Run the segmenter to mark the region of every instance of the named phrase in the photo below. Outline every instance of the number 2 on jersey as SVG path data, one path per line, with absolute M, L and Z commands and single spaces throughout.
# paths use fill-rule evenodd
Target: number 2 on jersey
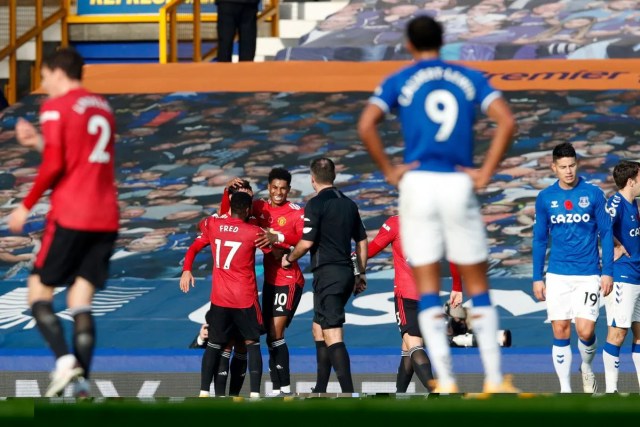
M 215 239 L 214 242 L 215 246 L 216 254 L 215 258 L 216 268 L 220 268 L 220 247 L 223 246 L 228 247 L 232 247 L 226 259 L 222 268 L 226 270 L 230 268 L 231 261 L 241 245 L 241 242 L 229 241 L 225 241 L 223 245 L 221 239 Z
M 448 140 L 456 124 L 459 110 L 458 103 L 453 94 L 447 90 L 439 89 L 429 93 L 425 100 L 425 110 L 429 119 L 440 126 L 435 136 L 435 142 L 441 142 Z
M 108 121 L 105 117 L 98 115 L 94 115 L 89 118 L 87 129 L 89 134 L 94 135 L 98 135 L 98 140 L 89 158 L 89 162 L 94 163 L 108 163 L 110 160 L 110 154 L 105 151 L 110 140 L 111 136 L 111 127 Z

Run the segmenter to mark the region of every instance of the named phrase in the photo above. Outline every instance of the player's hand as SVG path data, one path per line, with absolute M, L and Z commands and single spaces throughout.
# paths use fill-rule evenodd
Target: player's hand
M 16 137 L 19 143 L 24 146 L 38 151 L 42 151 L 42 139 L 40 135 L 32 124 L 23 118 L 19 118 L 17 122 L 15 127 Z
M 353 294 L 355 296 L 365 291 L 367 287 L 367 281 L 366 274 L 362 273 L 356 277 Z
M 627 256 L 628 257 L 630 256 L 626 250 L 623 245 L 615 245 L 614 248 L 614 262 L 623 256 Z
M 189 292 L 189 287 L 195 287 L 195 279 L 192 274 L 191 271 L 183 271 L 180 281 L 180 289 L 185 293 Z
M 227 183 L 227 188 L 235 187 L 237 188 L 241 186 L 242 184 L 242 179 L 238 177 L 236 177 L 232 179 Z
M 459 306 L 462 302 L 463 297 L 462 292 L 456 291 L 451 291 L 448 302 L 451 307 L 454 308 Z
M 203 341 L 206 341 L 208 338 L 208 324 L 203 324 L 201 327 L 199 334 L 199 338 Z
M 267 247 L 278 242 L 278 234 L 274 233 L 273 234 L 270 230 L 266 230 L 262 233 L 258 233 L 256 238 L 255 243 L 258 248 L 262 248 Z
M 8 221 L 8 225 L 9 229 L 12 233 L 17 234 L 21 233 L 29 215 L 29 211 L 24 205 L 20 204 L 18 207 L 13 210 L 9 216 Z
M 488 174 L 481 169 L 463 167 L 459 167 L 458 170 L 467 173 L 471 178 L 474 184 L 474 187 L 476 190 L 484 188 L 487 186 L 491 179 L 491 174 Z
M 396 187 L 405 173 L 418 167 L 420 163 L 417 161 L 408 164 L 396 165 L 392 166 L 389 170 L 385 172 L 385 178 L 388 183 Z
M 602 293 L 604 297 L 608 296 L 611 292 L 613 288 L 613 277 L 611 276 L 606 275 L 602 275 L 600 281 L 600 288 Z
M 283 256 L 281 260 L 281 265 L 283 269 L 287 269 L 291 267 L 292 263 L 287 260 L 287 256 Z
M 540 301 L 545 301 L 546 299 L 546 286 L 544 282 L 545 281 L 534 281 L 533 284 L 533 292 L 535 297 Z

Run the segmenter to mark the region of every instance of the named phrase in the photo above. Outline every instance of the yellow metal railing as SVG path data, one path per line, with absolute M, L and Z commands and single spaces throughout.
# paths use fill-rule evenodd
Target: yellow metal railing
M 192 31 L 190 37 L 193 43 L 193 61 L 197 62 L 210 60 L 216 55 L 217 47 L 202 53 L 202 23 L 217 23 L 217 13 L 201 13 L 201 0 L 167 0 L 167 4 L 161 8 L 158 14 L 105 15 L 78 15 L 73 12 L 76 0 L 65 0 L 70 13 L 66 21 L 68 25 L 81 24 L 110 24 L 133 23 L 158 23 L 159 63 L 178 62 L 178 25 L 191 25 Z M 257 16 L 258 23 L 265 22 L 270 24 L 270 32 L 273 37 L 279 36 L 279 0 L 264 0 L 262 9 Z M 179 6 L 186 6 L 189 11 L 184 11 L 184 7 L 179 11 Z
M 47 0 L 47 5 L 55 4 L 55 10 L 44 16 L 44 0 L 33 0 L 29 3 L 22 0 L 18 4 L 18 0 L 9 0 L 5 2 L 8 9 L 8 44 L 0 47 L 0 62 L 8 58 L 9 79 L 4 91 L 6 97 L 10 104 L 17 101 L 17 57 L 18 49 L 27 43 L 35 39 L 35 61 L 32 68 L 31 90 L 37 89 L 40 84 L 40 69 L 43 53 L 43 31 L 61 20 L 61 45 L 65 47 L 68 43 L 67 27 L 65 22 L 67 15 L 66 0 Z M 23 7 L 33 6 L 35 10 L 35 24 L 18 35 L 18 6 Z

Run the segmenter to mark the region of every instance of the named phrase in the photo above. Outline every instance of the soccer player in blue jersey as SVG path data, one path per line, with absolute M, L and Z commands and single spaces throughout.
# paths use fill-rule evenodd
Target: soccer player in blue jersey
M 619 191 L 608 199 L 607 209 L 612 218 L 613 235 L 618 244 L 615 248 L 613 270 L 614 290 L 605 298 L 608 329 L 607 339 L 603 351 L 603 357 L 605 372 L 606 393 L 617 393 L 620 349 L 630 327 L 633 332 L 632 356 L 636 371 L 640 378 L 640 217 L 637 204 L 635 199 L 640 196 L 640 183 L 639 179 L 640 163 L 629 161 L 621 161 L 613 170 L 614 181 Z
M 436 392 L 455 393 L 458 389 L 451 365 L 451 357 L 440 297 L 440 261 L 443 256 L 457 265 L 464 280 L 466 294 L 473 300 L 474 325 L 485 373 L 484 392 L 516 392 L 508 379 L 502 377 L 500 349 L 496 339 L 498 329 L 498 315 L 489 298 L 487 272 L 488 251 L 485 228 L 474 190 L 486 186 L 510 144 L 515 130 L 515 122 L 509 107 L 499 91 L 493 89 L 481 72 L 440 60 L 439 54 L 443 41 L 443 28 L 432 17 L 420 16 L 411 20 L 407 27 L 407 47 L 415 59 L 414 63 L 387 78 L 375 92 L 361 115 L 358 126 L 359 135 L 368 151 L 391 185 L 399 185 L 399 209 L 402 247 L 409 260 L 420 294 L 419 323 L 437 378 Z M 385 152 L 377 127 L 387 113 L 397 109 L 405 142 L 403 165 L 393 165 Z M 473 158 L 474 150 L 473 128 L 478 105 L 497 124 L 490 146 L 479 169 L 474 168 Z
M 561 393 L 572 392 L 570 381 L 572 354 L 570 345 L 571 323 L 575 319 L 575 328 L 579 339 L 578 348 L 582 361 L 581 368 L 584 393 L 593 393 L 597 391 L 596 379 L 592 369 L 592 363 L 596 349 L 595 323 L 599 315 L 600 291 L 605 296 L 610 293 L 613 285 L 613 241 L 611 229 L 611 219 L 607 212 L 605 195 L 600 188 L 587 182 L 577 175 L 577 159 L 574 147 L 569 143 L 562 143 L 553 148 L 551 168 L 558 179 L 554 184 L 540 192 L 536 199 L 533 235 L 533 293 L 538 300 L 547 302 L 548 319 L 551 323 L 554 337 L 552 351 L 554 367 L 560 382 Z M 543 274 L 549 237 L 551 243 L 545 282 Z M 602 249 L 602 260 L 599 253 L 598 240 Z

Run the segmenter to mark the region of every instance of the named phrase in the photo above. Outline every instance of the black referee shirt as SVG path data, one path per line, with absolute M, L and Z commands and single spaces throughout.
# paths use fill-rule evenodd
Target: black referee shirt
M 304 225 L 302 239 L 315 242 L 310 250 L 312 271 L 325 264 L 344 265 L 351 266 L 352 240 L 358 242 L 367 238 L 365 229 L 360 216 L 356 203 L 334 187 L 330 187 L 322 190 L 305 205 L 304 212 Z

